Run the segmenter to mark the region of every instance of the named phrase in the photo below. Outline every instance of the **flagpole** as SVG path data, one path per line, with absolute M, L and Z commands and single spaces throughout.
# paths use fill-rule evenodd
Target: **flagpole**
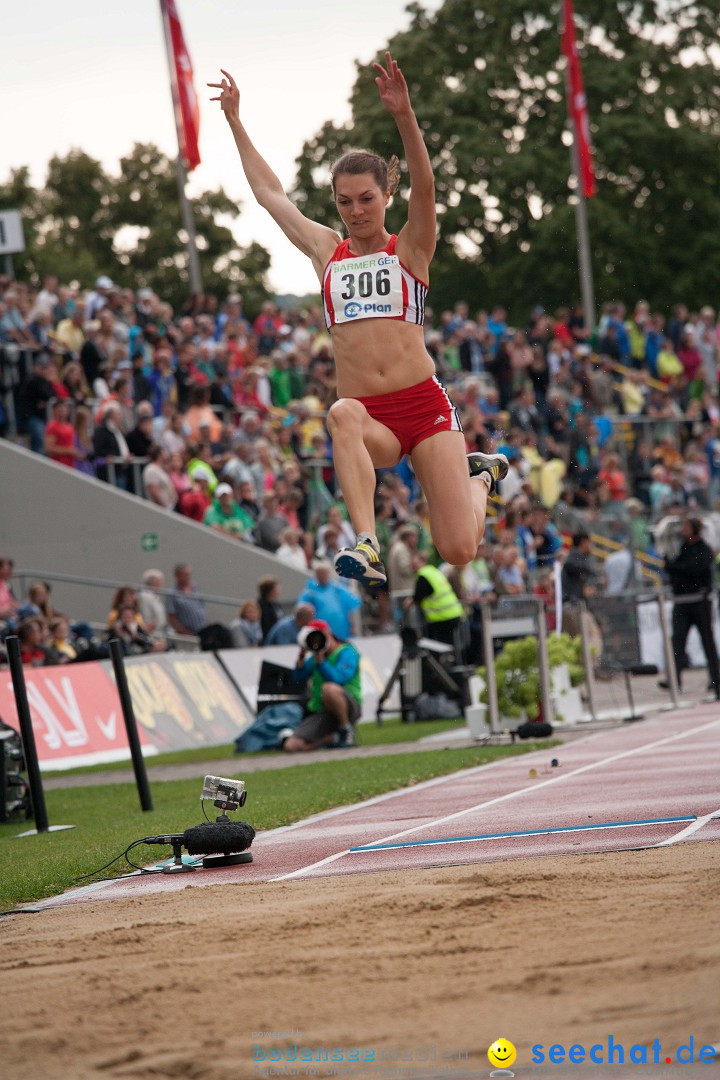
M 586 200 L 582 191 L 582 183 L 579 166 L 579 158 L 577 146 L 577 133 L 573 122 L 573 138 L 571 154 L 572 169 L 576 178 L 576 203 L 575 208 L 578 251 L 578 257 L 583 315 L 585 327 L 588 332 L 592 332 L 595 325 L 595 306 L 594 287 L 586 206 Z
M 572 129 L 571 170 L 576 179 L 576 233 L 578 249 L 578 262 L 584 323 L 587 331 L 591 332 L 595 324 L 595 305 L 594 288 L 585 196 L 583 190 L 583 179 L 580 166 L 577 123 L 575 111 L 572 107 L 572 92 L 569 54 L 565 76 L 567 109 Z M 562 38 L 566 29 L 565 22 L 569 15 L 573 20 L 572 3 L 563 3 L 560 7 L 559 17 L 560 21 L 559 31 Z M 575 35 L 573 22 L 573 41 Z
M 180 107 L 171 39 L 166 13 L 162 0 L 160 0 L 160 10 L 169 69 L 173 107 L 178 145 L 178 153 L 176 161 L 177 182 L 182 223 L 187 236 L 187 248 L 190 291 L 193 295 L 203 292 L 194 219 L 192 209 L 186 193 L 187 174 L 182 155 L 182 140 L 179 124 Z

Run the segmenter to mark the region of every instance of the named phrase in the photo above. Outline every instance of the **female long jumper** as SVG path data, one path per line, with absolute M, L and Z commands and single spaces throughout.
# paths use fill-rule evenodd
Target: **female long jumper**
M 328 426 L 333 444 L 334 465 L 357 538 L 356 548 L 341 551 L 334 560 L 339 575 L 358 579 L 371 589 L 386 583 L 386 573 L 379 556 L 374 513 L 375 469 L 392 466 L 408 453 L 428 503 L 433 541 L 444 561 L 462 565 L 472 560 L 484 533 L 487 495 L 508 470 L 504 455 L 467 454 L 458 415 L 435 372 L 434 362 L 424 346 L 423 320 L 430 265 L 436 242 L 435 190 L 431 164 L 402 73 L 388 51 L 385 66 L 374 64 L 380 98 L 398 127 L 411 184 L 407 221 L 396 236 L 385 229 L 385 209 L 398 184 L 396 158 L 389 163 L 364 150 L 345 154 L 332 168 L 332 194 L 348 236 L 345 240 L 333 230 L 306 218 L 286 195 L 279 180 L 252 143 L 239 117 L 239 90 L 232 76 L 222 69 L 222 82 L 207 84 L 221 91 L 217 97 L 235 138 L 245 175 L 257 202 L 267 210 L 291 242 L 311 259 L 321 286 L 326 323 L 332 338 L 339 398 L 328 411 Z

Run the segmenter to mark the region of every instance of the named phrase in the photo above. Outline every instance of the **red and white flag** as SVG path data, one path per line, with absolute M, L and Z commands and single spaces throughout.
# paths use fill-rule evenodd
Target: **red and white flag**
M 562 52 L 568 59 L 568 105 L 572 121 L 576 143 L 579 172 L 578 178 L 582 195 L 587 198 L 592 197 L 596 194 L 596 186 L 593 165 L 587 105 L 575 31 L 574 14 L 572 0 L 563 0 Z
M 186 168 L 189 172 L 200 163 L 200 157 L 198 144 L 199 132 L 199 105 L 193 82 L 193 74 L 192 65 L 184 38 L 175 0 L 161 0 L 162 15 L 165 22 L 168 45 L 171 55 L 169 59 L 173 89 L 173 96 L 180 151 Z

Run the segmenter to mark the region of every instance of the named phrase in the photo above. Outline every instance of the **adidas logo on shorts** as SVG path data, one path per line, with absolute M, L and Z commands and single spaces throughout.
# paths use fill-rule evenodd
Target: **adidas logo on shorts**
M 442 423 L 446 421 L 446 417 L 440 414 L 434 422 L 434 426 L 435 426 L 440 423 Z

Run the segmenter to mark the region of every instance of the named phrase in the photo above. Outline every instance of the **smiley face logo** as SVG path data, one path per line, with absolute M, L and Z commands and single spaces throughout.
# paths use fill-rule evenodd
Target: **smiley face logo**
M 488 1058 L 491 1065 L 501 1068 L 509 1068 L 516 1061 L 516 1048 L 510 1041 L 504 1038 L 499 1038 L 488 1048 Z

